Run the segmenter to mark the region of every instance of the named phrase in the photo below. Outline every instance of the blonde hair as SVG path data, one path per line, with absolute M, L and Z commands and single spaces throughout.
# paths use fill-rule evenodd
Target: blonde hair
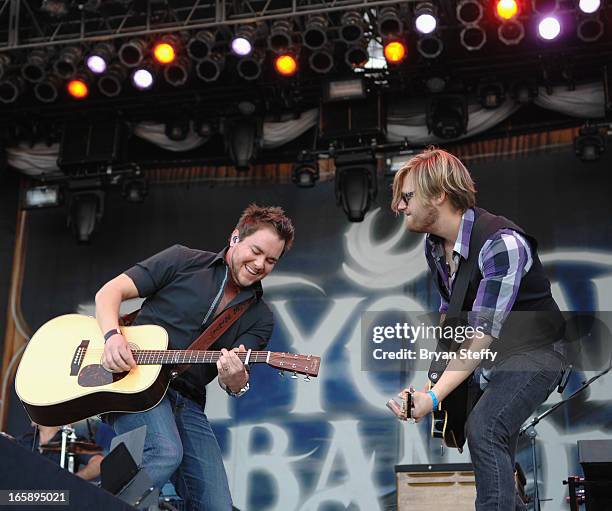
M 475 206 L 475 196 L 476 192 L 475 185 L 468 171 L 464 165 L 457 157 L 446 151 L 429 146 L 426 150 L 410 159 L 394 176 L 391 209 L 397 213 L 404 180 L 409 173 L 413 173 L 415 188 L 415 195 L 426 200 L 434 198 L 444 192 L 456 210 L 464 211 Z

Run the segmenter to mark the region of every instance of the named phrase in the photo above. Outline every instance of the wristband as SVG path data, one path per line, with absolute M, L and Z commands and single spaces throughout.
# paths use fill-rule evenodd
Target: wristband
M 112 329 L 105 333 L 104 335 L 104 339 L 105 343 L 114 335 L 118 334 L 120 335 L 122 334 L 121 330 L 117 327 L 117 328 Z
M 426 393 L 431 397 L 433 404 L 433 408 L 434 410 L 438 408 L 439 404 L 439 402 L 436 395 L 433 390 L 430 390 Z
M 233 397 L 239 397 L 243 395 L 250 389 L 250 385 L 248 381 L 247 382 L 244 387 L 237 392 L 234 392 L 226 386 L 226 390 L 227 394 Z

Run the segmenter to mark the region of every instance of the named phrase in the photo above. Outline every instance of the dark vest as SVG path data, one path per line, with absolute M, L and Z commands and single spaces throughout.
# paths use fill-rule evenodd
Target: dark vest
M 464 318 L 471 311 L 482 277 L 478 264 L 478 256 L 485 242 L 496 232 L 502 229 L 511 229 L 522 235 L 529 242 L 533 262 L 529 271 L 523 276 L 512 310 L 504 322 L 498 340 L 493 343 L 492 349 L 496 349 L 500 354 L 500 358 L 513 352 L 531 349 L 553 343 L 563 337 L 564 327 L 564 318 L 552 296 L 549 282 L 537 253 L 537 241 L 516 224 L 504 217 L 493 215 L 482 208 L 474 208 L 475 216 L 471 234 L 468 259 L 461 262 L 458 272 L 455 276 L 447 318 Z M 427 255 L 429 267 L 438 280 L 435 264 L 428 250 Z

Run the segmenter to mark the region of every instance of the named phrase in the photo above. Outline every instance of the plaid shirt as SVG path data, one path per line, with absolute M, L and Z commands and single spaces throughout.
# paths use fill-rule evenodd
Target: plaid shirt
M 486 240 L 479 253 L 478 264 L 482 277 L 472 309 L 468 316 L 468 323 L 475 328 L 480 327 L 485 334 L 498 338 L 505 319 L 513 307 L 522 277 L 528 272 L 532 265 L 531 249 L 523 236 L 510 229 L 501 229 Z M 445 258 L 444 244 L 441 238 L 431 234 L 426 237 L 425 249 L 435 260 L 438 276 L 436 280 L 441 299 L 440 312 L 446 314 L 456 273 L 451 276 Z M 470 241 L 474 219 L 474 209 L 469 209 L 463 214 L 457 239 L 453 248 L 453 261 L 457 272 L 462 261 L 468 258 Z

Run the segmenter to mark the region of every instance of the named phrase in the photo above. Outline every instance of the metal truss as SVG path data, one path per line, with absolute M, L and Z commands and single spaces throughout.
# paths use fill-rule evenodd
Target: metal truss
M 364 10 L 387 5 L 411 4 L 418 0 L 207 0 L 152 0 L 146 1 L 102 0 L 96 10 L 88 11 L 87 6 L 90 2 L 67 2 L 72 5 L 70 12 L 62 18 L 55 18 L 40 10 L 41 0 L 0 0 L 0 52 L 73 43 L 79 43 L 198 29 L 216 28 L 279 19 L 350 10 Z M 82 4 L 82 8 L 78 8 L 75 4 Z

